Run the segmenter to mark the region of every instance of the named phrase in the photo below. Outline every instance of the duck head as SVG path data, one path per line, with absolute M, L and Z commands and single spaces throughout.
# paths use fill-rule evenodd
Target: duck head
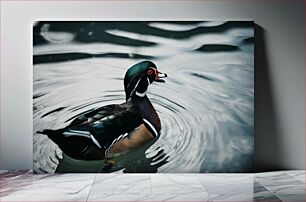
M 124 87 L 126 95 L 126 100 L 133 96 L 144 97 L 149 85 L 153 83 L 154 81 L 157 82 L 165 82 L 162 78 L 168 77 L 167 76 L 167 74 L 162 73 L 158 71 L 156 66 L 153 62 L 149 61 L 143 61 L 141 62 L 136 64 L 129 68 L 125 75 L 124 80 Z

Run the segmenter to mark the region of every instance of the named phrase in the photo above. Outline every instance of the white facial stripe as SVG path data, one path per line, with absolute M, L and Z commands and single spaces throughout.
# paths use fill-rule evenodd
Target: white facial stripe
M 155 128 L 154 127 L 148 120 L 144 119 L 143 118 L 144 123 L 145 121 L 153 131 L 155 133 L 155 137 L 158 137 L 158 134 Z
M 136 84 L 133 90 L 134 91 L 131 91 L 130 97 L 131 97 L 133 93 L 136 89 L 141 79 L 139 79 Z M 137 92 L 136 91 L 136 93 L 137 93 Z
M 146 94 L 146 92 L 142 93 L 140 93 L 136 91 L 135 94 L 139 97 L 144 97 Z M 141 79 L 136 83 L 136 85 L 134 89 L 135 91 Z M 150 81 L 148 77 L 146 77 L 148 82 L 148 85 L 150 85 Z

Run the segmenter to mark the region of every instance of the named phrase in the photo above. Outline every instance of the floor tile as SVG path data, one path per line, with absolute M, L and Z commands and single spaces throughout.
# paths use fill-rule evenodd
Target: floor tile
M 295 179 L 300 181 L 304 183 L 305 183 L 305 177 L 306 179 L 305 172 L 304 170 L 295 170 L 293 171 L 287 171 L 286 173 L 291 176 Z
M 12 192 L 17 191 L 24 188 L 28 187 L 33 184 L 36 180 L 45 178 L 53 175 L 54 174 L 35 175 L 30 171 L 10 171 L 1 174 L 1 183 L 0 196 L 4 196 L 7 195 Z
M 0 191 L 2 196 L 10 194 L 21 195 L 50 195 L 54 194 L 57 195 L 74 194 L 78 194 L 82 195 L 84 194 L 88 194 L 92 185 L 94 180 L 95 174 L 64 174 L 46 175 L 37 174 L 30 176 L 30 175 L 23 179 L 15 180 L 17 179 L 12 178 L 6 181 L 5 189 Z
M 88 195 L 67 195 L 69 194 L 63 195 L 58 195 L 54 194 L 50 195 L 37 195 L 33 194 L 29 195 L 19 195 L 14 194 L 2 197 L 1 198 L 1 202 L 44 202 L 57 202 L 55 201 L 62 202 L 70 202 L 74 201 L 81 202 L 86 202 Z
M 150 194 L 152 195 L 134 194 L 131 194 L 127 195 L 90 195 L 88 199 L 88 202 L 112 202 L 110 201 L 119 202 L 135 201 L 144 202 L 162 202 L 166 201 L 179 202 L 211 202 L 211 201 L 207 195 L 203 195 L 199 194 L 195 195 L 156 195 Z
M 33 172 L 30 170 L 14 170 L 10 171 L 6 170 L 1 170 L 0 175 L 1 179 L 8 178 L 21 177 L 19 176 L 33 175 Z
M 173 194 L 171 195 L 157 195 L 149 196 L 145 199 L 142 201 L 153 202 L 169 201 L 176 202 L 212 202 L 212 201 L 207 194 L 183 194 L 177 195 Z
M 225 195 L 210 195 L 210 196 L 214 202 L 254 202 L 282 202 L 279 198 L 272 194 L 270 195 L 236 195 L 229 194 Z
M 105 195 L 137 194 L 151 194 L 150 174 L 97 174 L 96 178 L 91 190 L 90 195 Z
M 203 175 L 198 175 L 198 177 L 201 183 L 205 188 L 208 194 L 211 195 L 224 195 L 228 194 L 239 195 L 253 195 L 253 176 L 248 174 L 201 174 Z
M 279 175 L 283 175 L 281 174 L 288 172 L 286 171 L 290 171 L 291 170 L 287 170 L 283 171 L 276 171 L 262 172 L 254 173 L 254 176 L 257 177 L 265 177 Z
M 275 178 L 279 178 L 283 179 L 287 178 L 291 179 L 290 175 L 294 175 L 304 173 L 305 175 L 305 171 L 303 170 L 283 170 L 285 171 L 281 171 L 265 172 L 255 173 L 254 176 L 256 179 L 264 178 L 268 179 Z
M 253 194 L 262 195 L 268 195 L 270 194 L 275 195 L 265 187 L 255 180 L 254 179 L 253 186 Z
M 233 195 L 225 194 L 227 195 L 221 194 L 223 195 L 210 195 L 211 199 L 212 197 L 213 202 L 222 202 L 220 201 L 225 202 L 252 202 L 253 200 L 253 195 Z
M 273 194 L 254 194 L 253 197 L 253 201 L 256 202 L 282 202 L 278 197 Z
M 171 194 L 169 195 L 175 194 L 179 195 L 180 194 L 188 194 L 192 195 L 197 194 L 207 195 L 207 193 L 203 186 L 200 183 L 200 182 L 196 176 L 197 175 L 191 174 L 151 174 L 152 194 Z
M 305 202 L 305 193 L 303 194 L 277 194 L 277 197 L 284 202 Z
M 222 201 L 226 202 L 235 201 L 241 201 L 245 202 L 249 201 L 262 202 L 270 201 L 281 202 L 300 202 L 305 201 L 305 171 L 294 170 L 292 171 L 287 171 L 252 174 L 54 174 L 34 174 L 30 171 L 0 171 L 1 186 L 0 193 L 1 201 L 59 201 L 63 202 L 67 201 L 85 201 L 88 197 L 88 201 L 98 202 L 113 201 L 145 201 L 149 202 L 166 201 L 184 201 L 188 202 L 207 201 Z
M 280 173 L 269 174 L 271 175 L 266 175 L 256 176 L 256 181 L 257 181 L 267 189 L 275 194 L 304 194 L 306 190 L 305 189 L 305 184 L 302 182 L 293 178 L 293 177 L 284 172 L 282 173 L 278 172 Z
M 254 181 L 253 188 L 254 186 L 253 193 L 253 201 L 256 202 L 268 202 L 266 201 L 273 202 L 281 202 L 281 200 L 274 194 L 265 187 L 255 180 Z

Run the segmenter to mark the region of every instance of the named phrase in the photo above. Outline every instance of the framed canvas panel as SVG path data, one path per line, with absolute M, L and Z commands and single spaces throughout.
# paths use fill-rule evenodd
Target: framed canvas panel
M 33 165 L 35 173 L 99 172 L 172 173 L 204 173 L 253 172 L 254 130 L 254 23 L 250 21 L 39 21 L 33 25 L 33 154 L 34 160 Z

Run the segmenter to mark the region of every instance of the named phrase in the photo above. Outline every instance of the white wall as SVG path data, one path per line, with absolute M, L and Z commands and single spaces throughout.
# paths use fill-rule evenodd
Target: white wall
M 83 1 L 68 2 L 52 1 L 0 1 L 1 5 L 1 123 L 1 169 L 32 169 L 32 22 L 38 20 L 107 20 L 112 19 L 123 20 L 254 20 L 257 25 L 256 31 L 255 80 L 255 156 L 256 164 L 259 170 L 270 169 L 305 169 L 305 38 L 305 8 L 303 0 L 257 1 L 248 0 L 186 1 L 171 1 L 93 1 L 89 2 Z

